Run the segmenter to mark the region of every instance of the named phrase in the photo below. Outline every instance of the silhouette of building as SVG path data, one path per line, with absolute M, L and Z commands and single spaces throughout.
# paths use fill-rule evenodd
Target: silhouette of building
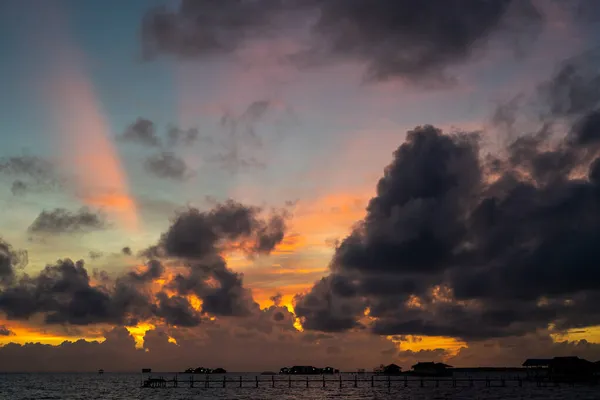
M 547 378 L 549 374 L 549 368 L 551 359 L 527 359 L 522 365 L 526 370 L 527 378 L 533 379 L 542 378 Z
M 554 357 L 549 364 L 549 376 L 552 381 L 581 381 L 590 380 L 594 378 L 595 373 L 597 370 L 596 364 L 587 360 L 575 356 L 571 357 Z
M 452 375 L 451 366 L 443 363 L 427 362 L 419 362 L 411 367 L 411 373 L 415 375 L 428 376 L 447 376 Z
M 325 374 L 330 374 L 339 373 L 339 370 L 331 367 L 318 368 L 311 366 L 294 366 L 290 368 L 286 367 L 281 368 L 279 373 L 282 374 L 310 375 Z
M 528 378 L 535 379 L 549 379 L 553 381 L 584 381 L 593 379 L 598 371 L 598 364 L 575 356 L 568 357 L 555 357 L 551 359 L 528 359 L 522 364 L 526 369 Z
M 401 367 L 393 363 L 383 367 L 383 369 L 382 373 L 386 375 L 396 375 L 401 373 L 402 372 L 402 368 Z

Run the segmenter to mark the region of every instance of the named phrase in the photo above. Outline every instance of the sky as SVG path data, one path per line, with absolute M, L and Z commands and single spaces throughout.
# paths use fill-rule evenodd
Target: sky
M 132 0 L 128 1 L 56 0 L 5 0 L 0 3 L 0 128 L 0 247 L 0 371 L 136 371 L 143 368 L 173 372 L 199 366 L 237 371 L 277 370 L 288 365 L 330 365 L 345 371 L 395 362 L 407 369 L 417 361 L 442 361 L 455 366 L 518 366 L 527 358 L 574 355 L 600 361 L 600 254 L 595 243 L 600 240 L 600 7 L 592 0 L 393 0 Z

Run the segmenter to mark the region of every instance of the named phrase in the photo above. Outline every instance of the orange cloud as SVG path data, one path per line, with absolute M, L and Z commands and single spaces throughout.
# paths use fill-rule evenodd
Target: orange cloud
M 79 329 L 71 334 L 55 331 L 45 328 L 43 329 L 30 324 L 17 321 L 4 321 L 0 320 L 0 325 L 7 327 L 13 334 L 6 336 L 0 336 L 0 346 L 10 343 L 24 344 L 27 343 L 38 343 L 54 345 L 58 345 L 67 340 L 72 341 L 80 339 L 104 341 L 102 332 L 87 327 L 83 331 Z
M 446 350 L 447 358 L 454 356 L 458 353 L 460 349 L 468 347 L 467 343 L 456 338 L 436 336 L 415 336 L 409 335 L 404 337 L 388 336 L 387 339 L 394 343 L 400 351 L 408 351 L 417 352 L 423 350 L 429 350 L 442 349 Z
M 303 248 L 307 245 L 307 240 L 304 236 L 297 233 L 292 233 L 285 236 L 281 243 L 278 244 L 272 252 L 271 254 L 275 255 L 288 254 L 295 253 Z
M 330 246 L 329 241 L 334 238 L 342 238 L 348 234 L 355 223 L 364 217 L 366 205 L 371 195 L 366 193 L 330 193 L 311 202 L 306 202 L 300 201 L 297 205 L 294 211 L 294 217 L 290 224 L 290 228 L 306 239 L 306 246 Z
M 259 304 L 261 308 L 266 308 L 273 305 L 272 297 L 278 294 L 282 294 L 281 305 L 287 307 L 290 312 L 293 312 L 293 299 L 296 294 L 308 291 L 312 286 L 312 282 L 304 284 L 298 284 L 276 287 L 253 287 L 252 291 L 255 301 Z

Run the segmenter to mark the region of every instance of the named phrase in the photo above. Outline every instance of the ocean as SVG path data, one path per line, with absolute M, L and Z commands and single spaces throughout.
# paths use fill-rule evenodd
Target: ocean
M 246 382 L 244 388 L 239 388 L 237 383 L 227 383 L 228 388 L 222 388 L 223 375 L 211 375 L 214 387 L 206 389 L 202 383 L 193 388 L 189 388 L 189 375 L 179 375 L 179 388 L 140 388 L 141 374 L 107 373 L 101 375 L 94 373 L 54 373 L 0 374 L 0 400 L 57 400 L 61 399 L 86 400 L 159 399 L 163 400 L 214 399 L 248 400 L 253 399 L 275 400 L 298 399 L 347 399 L 351 400 L 376 399 L 436 400 L 451 399 L 487 400 L 512 399 L 529 399 L 552 400 L 563 399 L 576 400 L 581 399 L 600 400 L 600 386 L 581 386 L 537 387 L 535 383 L 524 382 L 522 388 L 513 382 L 507 382 L 505 387 L 486 387 L 484 382 L 475 382 L 473 386 L 453 387 L 447 382 L 442 382 L 438 388 L 433 382 L 426 382 L 423 388 L 417 380 L 411 381 L 406 388 L 402 382 L 394 382 L 389 389 L 386 382 L 377 382 L 375 387 L 370 387 L 370 382 L 359 382 L 356 389 L 353 382 L 344 382 L 341 390 L 338 382 L 327 382 L 324 389 L 321 382 L 310 382 L 311 387 L 306 389 L 306 377 L 294 376 L 291 390 L 285 376 L 275 376 L 275 379 L 280 379 L 275 388 L 271 387 L 271 376 L 259 376 L 260 381 L 258 390 L 253 382 Z M 238 380 L 241 375 L 244 380 L 255 380 L 256 374 L 233 374 L 227 374 L 227 380 Z M 486 375 L 496 379 L 502 374 L 491 375 L 474 373 L 461 377 L 485 378 Z M 153 373 L 153 377 L 171 378 L 173 374 Z M 195 380 L 203 380 L 205 376 L 194 375 Z M 370 379 L 370 374 L 359 376 L 363 379 Z M 344 374 L 344 380 L 354 376 L 349 374 Z M 323 379 L 319 376 L 313 376 L 309 379 Z M 506 374 L 507 380 L 516 375 Z M 328 376 L 327 379 L 337 379 L 337 376 Z

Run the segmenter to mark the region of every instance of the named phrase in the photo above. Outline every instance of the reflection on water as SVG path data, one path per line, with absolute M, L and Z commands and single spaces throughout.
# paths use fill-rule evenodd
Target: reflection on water
M 359 387 L 354 389 L 354 382 L 344 382 L 344 388 L 340 389 L 337 382 L 327 382 L 325 389 L 319 382 L 311 382 L 311 388 L 306 388 L 305 377 L 294 376 L 293 389 L 288 388 L 287 377 L 274 377 L 285 380 L 278 383 L 276 388 L 271 388 L 271 376 L 259 376 L 260 386 L 257 390 L 252 383 L 246 383 L 244 388 L 232 387 L 238 385 L 228 384 L 228 388 L 217 387 L 206 389 L 202 387 L 189 388 L 187 382 L 189 376 L 179 375 L 180 388 L 156 389 L 140 389 L 141 374 L 115 374 L 107 372 L 102 375 L 94 374 L 0 374 L 0 399 L 21 400 L 79 399 L 83 400 L 150 399 L 178 400 L 189 399 L 263 399 L 267 400 L 304 399 L 334 399 L 341 398 L 353 400 L 364 399 L 402 399 L 419 400 L 464 399 L 494 400 L 507 399 L 584 399 L 595 400 L 600 399 L 600 386 L 565 386 L 540 388 L 531 383 L 525 383 L 522 388 L 514 384 L 507 384 L 507 387 L 487 387 L 481 382 L 476 382 L 473 387 L 453 387 L 441 384 L 437 389 L 432 382 L 422 389 L 416 381 L 407 387 L 399 383 L 388 389 L 385 382 L 380 382 L 380 387 L 370 388 L 370 382 L 359 382 Z M 516 374 L 480 374 L 474 373 L 457 377 L 489 378 L 505 376 L 507 379 Z M 152 375 L 171 379 L 174 375 L 156 373 Z M 227 379 L 239 379 L 240 374 L 227 374 Z M 256 374 L 243 374 L 243 379 L 255 379 Z M 215 375 L 209 378 L 215 381 L 222 381 L 222 376 Z M 370 379 L 370 374 L 365 374 L 359 378 Z M 204 380 L 205 377 L 196 375 L 195 380 Z M 326 379 L 337 379 L 334 375 Z M 322 379 L 314 376 L 309 379 Z

